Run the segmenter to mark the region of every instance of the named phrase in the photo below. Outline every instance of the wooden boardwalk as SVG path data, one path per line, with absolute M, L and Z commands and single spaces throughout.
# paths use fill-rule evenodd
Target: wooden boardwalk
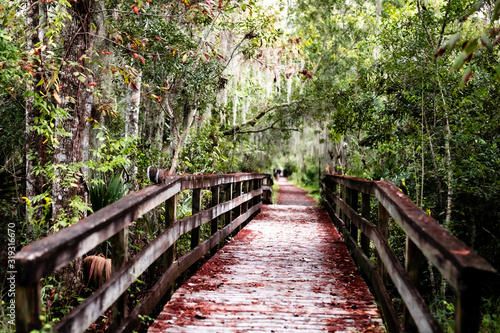
M 341 332 L 386 332 L 373 298 L 351 259 L 346 247 L 325 211 L 313 206 L 313 202 L 299 189 L 287 184 L 286 179 L 279 181 L 280 195 L 277 205 L 265 205 L 260 214 L 255 218 L 228 244 L 208 261 L 176 292 L 148 331 L 152 333 L 163 332 Z

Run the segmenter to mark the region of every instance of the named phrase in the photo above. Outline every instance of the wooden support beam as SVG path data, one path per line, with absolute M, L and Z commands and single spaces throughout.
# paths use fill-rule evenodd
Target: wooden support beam
M 219 203 L 219 196 L 220 192 L 219 190 L 219 186 L 213 186 L 215 187 L 211 187 L 211 192 L 212 196 L 211 201 L 211 206 L 214 207 L 218 205 Z M 211 235 L 213 235 L 218 232 L 218 227 L 219 219 L 220 218 L 216 217 L 211 221 Z M 211 250 L 211 255 L 214 255 L 217 251 L 217 244 L 215 244 L 215 245 Z
M 365 219 L 369 220 L 370 216 L 370 202 L 371 198 L 369 194 L 363 193 L 362 192 L 361 209 L 361 214 Z M 360 243 L 364 254 L 369 258 L 370 258 L 371 254 L 370 244 L 370 240 L 365 233 L 361 232 L 361 238 Z
M 193 189 L 192 194 L 192 215 L 194 215 L 199 212 L 200 212 L 201 208 L 201 200 L 202 198 L 201 193 L 201 189 Z M 191 249 L 192 249 L 196 248 L 199 244 L 200 240 L 200 227 L 197 227 L 191 231 Z
M 463 279 L 459 281 L 459 286 L 461 286 L 457 292 L 457 298 L 455 304 L 455 333 L 474 333 L 479 331 L 481 320 L 481 314 L 480 310 L 481 306 L 481 290 L 480 285 L 485 282 L 481 280 L 485 278 L 485 276 L 471 271 L 464 274 Z
M 16 313 L 15 311 L 16 319 L 16 332 L 23 333 L 28 333 L 34 330 L 41 330 L 42 326 L 40 318 L 41 314 L 41 291 L 40 282 L 35 282 L 25 286 L 18 283 L 16 285 Z
M 177 219 L 177 194 L 169 198 L 165 203 L 165 230 L 172 226 L 176 223 Z M 175 259 L 176 251 L 176 243 L 174 242 L 166 251 L 163 256 L 163 265 L 165 271 L 171 266 Z M 173 294 L 174 290 L 174 286 L 172 283 L 165 293 L 165 300 L 168 301 Z
M 416 287 L 419 283 L 419 277 L 420 269 L 422 258 L 422 253 L 410 238 L 406 236 L 405 266 L 405 268 L 408 274 L 410 279 Z M 405 331 L 410 332 L 418 332 L 417 326 L 408 310 L 408 306 L 405 306 L 403 314 L 403 319 Z
M 388 227 L 389 215 L 387 211 L 384 206 L 380 203 L 379 202 L 378 209 L 378 224 L 377 224 L 380 231 L 382 237 L 382 241 L 388 244 Z M 377 260 L 378 264 L 378 268 L 380 272 L 380 274 L 384 282 L 384 284 L 387 283 L 387 271 L 379 257 L 379 260 Z
M 350 201 L 350 205 L 352 209 L 356 212 L 358 212 L 359 198 L 359 194 L 357 190 L 355 189 L 350 189 L 349 193 Z M 355 224 L 351 222 L 350 229 L 351 234 L 356 243 L 360 242 L 359 241 L 359 234 L 358 229 Z
M 117 233 L 117 234 L 110 238 L 111 248 L 112 274 L 116 274 L 125 264 L 128 258 L 128 228 L 125 228 Z M 113 331 L 117 329 L 121 324 L 127 315 L 127 300 L 128 296 L 126 291 L 115 302 L 112 307 L 112 316 L 113 314 L 111 330 Z

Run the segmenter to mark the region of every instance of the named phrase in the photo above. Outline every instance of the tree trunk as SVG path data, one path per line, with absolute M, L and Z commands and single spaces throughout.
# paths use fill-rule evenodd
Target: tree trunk
M 27 140 L 26 147 L 26 197 L 31 201 L 36 196 L 42 193 L 44 181 L 42 173 L 35 175 L 34 169 L 44 164 L 45 160 L 44 152 L 43 137 L 34 130 L 35 123 L 35 119 L 41 116 L 40 109 L 35 106 L 35 96 L 29 96 L 26 100 L 25 118 L 26 126 L 26 136 Z M 37 30 L 39 26 L 39 2 L 34 0 L 28 0 L 27 7 L 26 20 L 28 36 L 27 37 L 27 49 L 31 52 L 40 40 L 40 36 Z M 31 61 L 33 68 L 33 78 L 28 84 L 27 91 L 31 91 L 35 95 L 40 93 L 41 86 L 37 87 L 37 83 L 42 79 L 41 66 L 41 52 L 37 55 L 33 54 Z M 42 213 L 40 208 L 32 217 L 35 221 L 41 219 Z
M 190 107 L 185 115 L 182 128 L 182 134 L 177 137 L 176 143 L 173 152 L 173 156 L 170 170 L 170 174 L 174 174 L 176 172 L 178 165 L 178 160 L 180 151 L 184 145 L 188 134 L 192 126 L 197 113 L 197 107 Z
M 139 71 L 135 79 L 135 89 L 129 86 L 128 89 L 127 112 L 127 117 L 125 127 L 125 137 L 136 138 L 139 136 L 139 114 L 141 98 L 141 92 L 142 72 Z M 130 178 L 132 182 L 132 186 L 131 190 L 134 191 L 140 189 L 137 180 L 136 181 L 138 170 L 137 166 L 133 160 L 129 173 Z
M 91 58 L 92 54 L 91 50 L 93 39 L 88 33 L 92 23 L 92 0 L 78 0 L 73 6 L 69 12 L 71 19 L 67 27 L 64 46 L 64 60 L 66 64 L 62 67 L 60 75 L 61 91 L 61 107 L 68 111 L 69 116 L 56 122 L 56 126 L 61 126 L 67 134 L 58 136 L 59 143 L 55 149 L 53 160 L 55 171 L 52 191 L 53 201 L 53 218 L 57 220 L 64 211 L 68 213 L 67 217 L 83 217 L 87 211 L 75 212 L 69 212 L 69 204 L 74 196 L 81 196 L 84 204 L 88 198 L 88 192 L 84 178 L 86 171 L 81 162 L 85 162 L 88 158 L 89 135 L 90 127 L 88 121 L 91 115 L 93 100 L 93 91 L 89 85 L 93 80 L 93 76 L 86 71 L 87 63 L 84 58 Z M 71 65 L 78 62 L 79 66 Z

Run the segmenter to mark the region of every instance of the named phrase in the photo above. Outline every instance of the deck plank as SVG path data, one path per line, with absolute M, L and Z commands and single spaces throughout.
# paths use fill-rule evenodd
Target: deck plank
M 149 333 L 170 332 L 326 332 L 386 332 L 381 317 L 373 298 L 351 259 L 346 247 L 325 211 L 311 205 L 311 200 L 306 198 L 303 192 L 281 181 L 279 204 L 264 206 L 260 214 L 253 220 L 228 244 L 208 261 L 182 287 L 178 289 L 149 329 Z

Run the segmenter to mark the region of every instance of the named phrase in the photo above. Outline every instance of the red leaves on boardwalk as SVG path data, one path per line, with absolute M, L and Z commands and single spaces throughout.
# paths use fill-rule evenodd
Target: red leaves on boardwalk
M 313 207 L 314 201 L 305 197 L 305 193 L 290 185 L 281 184 L 278 203 L 288 203 L 289 205 L 264 206 L 261 213 L 239 233 L 231 243 L 227 245 L 212 258 L 189 280 L 178 290 L 150 328 L 149 332 L 278 332 L 381 332 L 385 331 L 373 298 L 349 256 L 345 246 L 326 213 L 319 208 Z

